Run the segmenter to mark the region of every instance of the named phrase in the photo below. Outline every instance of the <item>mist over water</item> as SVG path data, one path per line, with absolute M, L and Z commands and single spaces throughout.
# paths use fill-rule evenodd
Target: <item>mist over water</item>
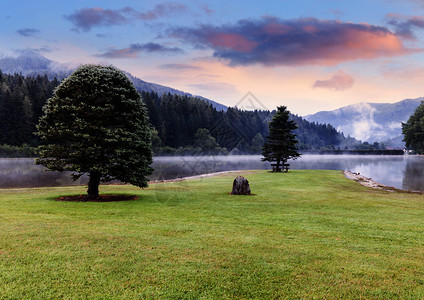
M 70 176 L 71 172 L 49 172 L 43 167 L 34 164 L 34 158 L 0 158 L 0 188 L 36 187 L 44 187 L 63 186 L 87 184 L 89 179 L 85 176 L 74 182 Z
M 349 170 L 371 178 L 383 184 L 406 190 L 424 191 L 424 157 L 420 156 L 340 155 L 302 155 L 299 159 L 289 162 L 292 170 L 301 169 Z M 237 170 L 270 169 L 270 163 L 261 161 L 261 155 L 235 155 L 233 156 L 205 156 L 155 157 L 152 167 L 156 170 L 149 178 L 153 180 L 163 180 L 179 178 L 223 171 Z M 44 167 L 34 165 L 34 159 L 0 159 L 0 188 L 35 187 L 43 187 L 77 185 L 86 185 L 89 179 L 85 176 L 74 182 L 70 176 L 71 172 L 47 172 Z
M 177 157 L 173 156 L 165 157 L 155 157 L 154 162 L 152 166 L 155 170 L 150 178 L 153 180 L 172 179 L 224 171 L 241 170 L 270 169 L 270 163 L 261 161 L 261 155 L 230 155 L 228 156 L 181 156 Z

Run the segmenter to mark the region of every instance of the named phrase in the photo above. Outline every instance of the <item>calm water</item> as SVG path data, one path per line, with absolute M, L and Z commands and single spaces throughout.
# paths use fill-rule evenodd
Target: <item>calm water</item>
M 299 160 L 289 162 L 292 169 L 316 169 L 347 170 L 360 173 L 381 183 L 403 189 L 424 191 L 424 157 L 420 156 L 372 156 L 350 155 L 303 155 Z M 266 169 L 270 169 L 270 163 L 262 162 L 259 154 L 252 156 L 221 156 L 199 157 L 155 157 L 153 165 L 155 172 L 149 178 L 153 180 L 171 179 L 229 170 Z M 46 172 L 43 167 L 33 165 L 33 159 L 0 159 L 0 188 L 57 186 L 70 185 L 79 185 L 87 183 L 87 177 L 83 177 L 74 183 L 68 173 Z

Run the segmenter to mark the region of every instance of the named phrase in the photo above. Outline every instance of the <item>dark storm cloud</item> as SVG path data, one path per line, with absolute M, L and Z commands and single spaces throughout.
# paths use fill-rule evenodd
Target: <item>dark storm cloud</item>
M 30 28 L 24 28 L 17 30 L 17 33 L 25 37 L 28 37 L 33 36 L 39 33 L 40 31 L 38 29 Z
M 118 49 L 113 49 L 101 54 L 95 55 L 99 57 L 110 58 L 133 58 L 137 57 L 140 52 L 149 53 L 175 54 L 181 53 L 184 51 L 177 47 L 168 47 L 155 43 L 148 43 L 142 44 L 131 44 L 128 48 Z
M 393 26 L 397 34 L 407 38 L 415 38 L 414 30 L 419 29 L 424 29 L 424 17 L 420 16 L 411 16 L 409 17 L 398 14 L 389 14 L 387 17 L 387 21 L 388 25 Z
M 63 16 L 75 26 L 74 30 L 78 31 L 81 30 L 85 32 L 89 31 L 94 27 L 121 25 L 133 20 L 142 20 L 147 21 L 169 16 L 173 14 L 182 13 L 188 10 L 185 5 L 169 2 L 165 3 L 158 3 L 153 9 L 140 12 L 130 7 L 126 7 L 119 9 L 105 9 L 100 7 L 84 8 L 74 11 L 72 14 Z
M 268 17 L 257 20 L 246 19 L 232 25 L 215 26 L 209 25 L 202 25 L 194 28 L 182 27 L 169 30 L 169 36 L 176 38 L 200 48 L 213 50 L 213 56 L 227 61 L 232 65 L 244 65 L 259 64 L 271 66 L 280 65 L 304 65 L 308 64 L 327 65 L 332 65 L 347 61 L 408 54 L 418 50 L 406 48 L 403 44 L 402 38 L 384 27 L 365 24 L 346 23 L 338 21 L 310 18 L 291 20 L 283 20 L 273 17 Z
M 129 20 L 127 16 L 132 10 L 131 8 L 125 8 L 117 10 L 105 9 L 100 7 L 86 8 L 87 7 L 77 10 L 73 13 L 64 17 L 73 23 L 76 28 L 80 30 L 87 31 L 91 30 L 91 28 L 101 26 L 105 26 L 120 25 L 128 22 Z

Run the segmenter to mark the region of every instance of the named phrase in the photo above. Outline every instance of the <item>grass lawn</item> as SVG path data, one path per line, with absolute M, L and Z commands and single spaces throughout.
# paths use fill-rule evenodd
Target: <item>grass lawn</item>
M 229 196 L 235 174 L 163 184 L 153 184 L 147 189 L 143 190 L 130 186 L 101 186 L 101 193 L 118 193 L 139 195 L 136 201 L 100 203 L 64 202 L 53 201 L 56 196 L 85 193 L 86 187 L 74 187 L 0 190 L 0 298 L 35 298 L 191 298 L 195 299 L 262 298 L 424 298 L 424 196 L 405 193 L 386 192 L 367 188 L 347 179 L 338 171 L 293 170 L 288 173 L 274 174 L 263 171 L 239 172 L 248 179 L 254 196 Z

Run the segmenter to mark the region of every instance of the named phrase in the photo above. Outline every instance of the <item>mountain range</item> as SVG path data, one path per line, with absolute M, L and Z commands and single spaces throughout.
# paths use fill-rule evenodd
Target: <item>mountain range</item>
M 401 128 L 401 123 L 406 122 L 416 108 L 424 99 L 424 98 L 418 98 L 416 99 L 408 99 L 394 103 L 361 103 L 347 106 L 331 111 L 322 111 L 303 117 L 308 121 L 323 124 L 330 124 L 346 136 L 350 136 L 362 141 L 373 142 L 384 142 L 388 145 L 399 147 L 404 146 Z M 4 73 L 12 74 L 17 73 L 27 76 L 45 75 L 51 79 L 56 77 L 60 80 L 70 75 L 76 68 L 53 61 L 33 51 L 26 50 L 20 52 L 18 56 L 14 57 L 4 57 L 0 59 L 0 70 Z M 167 93 L 193 97 L 192 94 L 169 87 L 145 81 L 138 78 L 126 72 L 127 75 L 139 91 L 154 92 L 160 96 Z M 218 110 L 226 111 L 227 107 L 219 103 L 200 96 L 194 96 L 209 103 Z
M 20 52 L 18 56 L 14 57 L 4 57 L 0 59 L 0 69 L 3 73 L 10 74 L 18 73 L 24 76 L 30 76 L 45 75 L 50 79 L 56 78 L 60 80 L 70 75 L 76 68 L 71 66 L 53 61 L 43 56 L 36 52 L 29 50 L 25 50 Z M 153 92 L 157 93 L 159 95 L 167 94 L 168 93 L 183 96 L 195 97 L 208 102 L 218 110 L 227 110 L 227 106 L 203 97 L 195 95 L 169 87 L 144 81 L 134 76 L 127 72 L 125 72 L 132 82 L 138 91 Z
M 308 121 L 312 122 L 332 124 L 337 130 L 360 140 L 370 142 L 384 142 L 393 146 L 399 147 L 403 147 L 401 125 L 402 122 L 406 122 L 414 112 L 418 105 L 420 105 L 424 98 L 418 98 L 414 99 L 406 99 L 402 101 L 394 103 L 361 103 L 347 106 L 331 111 L 323 111 L 303 117 Z

